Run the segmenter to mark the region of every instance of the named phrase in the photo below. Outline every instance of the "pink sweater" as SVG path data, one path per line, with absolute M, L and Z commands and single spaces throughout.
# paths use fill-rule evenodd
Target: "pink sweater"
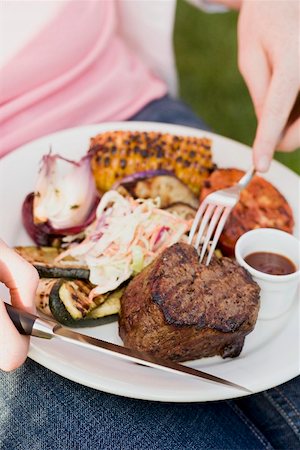
M 154 76 L 130 50 L 117 34 L 117 17 L 114 0 L 104 1 L 87 0 L 83 1 L 70 0 L 62 2 L 54 15 L 32 34 L 32 29 L 16 53 L 7 58 L 2 64 L 0 75 L 0 157 L 26 142 L 56 130 L 86 124 L 114 120 L 123 120 L 129 118 L 150 101 L 166 94 L 166 85 Z M 9 6 L 15 9 L 16 14 L 21 14 L 19 2 L 10 2 Z M 35 2 L 26 2 L 28 7 L 34 8 Z

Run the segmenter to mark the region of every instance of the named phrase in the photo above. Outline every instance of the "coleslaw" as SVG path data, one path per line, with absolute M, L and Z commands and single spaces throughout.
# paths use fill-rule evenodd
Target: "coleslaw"
M 85 239 L 81 242 L 72 244 L 58 256 L 59 261 L 69 255 L 88 267 L 90 271 L 90 282 L 95 286 L 90 293 L 91 298 L 116 289 L 125 281 L 142 270 L 149 264 L 166 248 L 186 238 L 186 234 L 191 226 L 192 220 L 186 220 L 174 214 L 159 208 L 160 204 L 160 199 L 134 199 L 130 197 L 124 197 L 116 191 L 112 190 L 105 193 L 101 199 L 97 209 L 95 221 L 85 229 Z

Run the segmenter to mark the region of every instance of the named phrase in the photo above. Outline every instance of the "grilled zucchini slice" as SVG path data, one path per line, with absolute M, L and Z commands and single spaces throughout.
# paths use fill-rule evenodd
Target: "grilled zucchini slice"
M 36 292 L 35 299 L 35 303 L 37 310 L 50 317 L 52 316 L 51 311 L 49 307 L 49 299 L 50 293 L 54 285 L 57 281 L 57 279 L 47 278 L 43 278 L 38 281 L 40 282 L 39 283 Z
M 63 278 L 88 280 L 90 272 L 88 268 L 80 264 L 71 257 L 66 258 L 60 261 L 56 261 L 56 259 L 63 250 L 52 247 L 41 247 L 31 246 L 23 247 L 19 246 L 14 248 L 19 254 L 36 268 L 39 274 L 40 278 Z
M 97 297 L 92 300 L 89 299 L 89 293 L 93 287 L 90 283 L 82 280 L 73 280 L 59 279 L 54 285 L 51 290 L 49 298 L 49 307 L 53 316 L 57 321 L 66 326 L 77 327 L 84 327 L 97 326 L 101 324 L 109 323 L 117 320 L 120 307 L 120 299 L 116 298 L 114 301 L 109 299 L 109 294 L 104 294 Z M 108 300 L 110 300 L 108 304 L 105 305 Z

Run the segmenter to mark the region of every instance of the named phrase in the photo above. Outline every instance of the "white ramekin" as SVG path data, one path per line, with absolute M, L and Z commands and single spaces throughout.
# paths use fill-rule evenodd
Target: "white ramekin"
M 261 304 L 258 319 L 273 319 L 279 317 L 291 308 L 293 303 L 299 295 L 298 291 L 300 276 L 300 242 L 297 238 L 290 234 L 276 229 L 266 228 L 262 228 L 249 231 L 241 236 L 238 240 L 235 247 L 235 256 L 238 263 L 248 271 L 261 288 L 260 299 Z M 296 272 L 286 275 L 270 275 L 262 272 L 255 269 L 245 262 L 244 258 L 248 255 L 257 252 L 270 252 L 280 254 L 290 259 L 296 266 Z

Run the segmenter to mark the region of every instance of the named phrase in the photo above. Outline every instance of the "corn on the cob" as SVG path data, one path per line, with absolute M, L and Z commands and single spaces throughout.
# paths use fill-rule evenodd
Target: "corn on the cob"
M 201 138 L 185 136 L 179 136 L 154 132 L 109 131 L 92 138 L 90 147 L 91 159 L 91 166 L 98 190 L 104 192 L 110 189 L 115 182 L 128 175 L 138 172 L 149 170 L 163 169 L 170 170 L 196 194 L 200 192 L 204 181 L 214 169 L 211 150 L 211 140 L 207 138 Z

